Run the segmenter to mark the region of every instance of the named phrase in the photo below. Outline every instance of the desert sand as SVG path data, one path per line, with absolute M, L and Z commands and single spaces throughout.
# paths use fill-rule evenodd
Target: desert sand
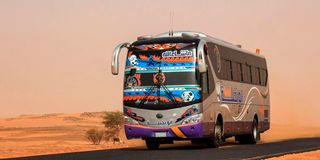
M 308 127 L 304 126 L 286 125 L 283 124 L 283 125 L 271 123 L 271 125 L 270 130 L 266 131 L 266 132 L 261 134 L 261 142 L 268 142 L 279 141 L 289 139 L 301 138 L 310 137 L 320 137 L 320 127 Z
M 27 156 L 49 154 L 82 151 L 95 150 L 140 146 L 144 145 L 143 141 L 139 140 L 126 140 L 122 131 L 121 136 L 124 140 L 124 144 L 113 144 L 113 142 L 103 142 L 99 145 L 93 145 L 85 139 L 85 132 L 93 128 L 100 129 L 104 129 L 102 121 L 103 112 L 96 112 L 92 113 L 86 112 L 87 113 L 75 114 L 65 114 L 61 113 L 38 115 L 23 115 L 13 118 L 4 118 L 0 119 L 0 158 L 18 157 Z M 262 143 L 302 137 L 311 137 L 320 136 L 320 128 L 305 127 L 288 125 L 282 125 L 272 124 L 270 130 L 262 134 Z
M 85 132 L 93 128 L 100 129 L 104 129 L 104 125 L 102 123 L 103 112 L 97 112 L 95 113 L 69 114 L 61 114 L 59 113 L 55 114 L 33 115 L 23 115 L 13 118 L 0 119 L 0 158 L 18 157 L 25 156 L 59 153 L 81 151 L 117 148 L 127 147 L 130 145 L 135 145 L 137 141 L 127 141 L 123 144 L 113 144 L 113 142 L 103 142 L 99 145 L 93 145 L 85 139 Z

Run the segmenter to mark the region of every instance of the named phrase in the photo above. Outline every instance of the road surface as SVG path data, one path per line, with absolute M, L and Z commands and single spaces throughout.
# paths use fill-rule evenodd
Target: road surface
M 248 145 L 238 144 L 234 142 L 228 142 L 219 148 L 207 148 L 203 146 L 199 145 L 192 145 L 188 144 L 184 145 L 168 145 L 160 146 L 160 150 L 146 150 L 145 147 L 138 147 L 119 149 L 104 150 L 94 151 L 80 152 L 59 154 L 39 156 L 19 158 L 15 158 L 18 160 L 87 160 L 158 160 L 206 160 L 212 159 L 216 160 L 221 159 L 259 159 L 276 156 L 283 155 L 288 153 L 292 153 L 308 151 L 320 149 L 320 137 L 318 138 L 308 138 L 287 140 L 278 142 L 267 143 L 263 143 L 255 145 Z

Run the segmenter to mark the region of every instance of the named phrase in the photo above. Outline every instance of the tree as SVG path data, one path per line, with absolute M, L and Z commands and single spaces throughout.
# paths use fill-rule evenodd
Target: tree
M 115 111 L 111 112 L 106 112 L 105 116 L 103 118 L 103 123 L 108 130 L 108 131 L 112 131 L 113 132 L 115 137 L 118 137 L 119 135 L 120 130 L 121 130 L 124 123 L 124 120 L 123 113 L 118 111 Z

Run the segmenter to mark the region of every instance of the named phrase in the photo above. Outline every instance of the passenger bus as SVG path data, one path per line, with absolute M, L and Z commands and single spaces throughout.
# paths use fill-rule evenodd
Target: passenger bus
M 177 140 L 189 140 L 193 143 L 204 143 L 211 147 L 218 147 L 226 138 L 234 136 L 237 142 L 255 144 L 260 138 L 260 133 L 264 132 L 270 128 L 270 110 L 268 76 L 268 71 L 265 57 L 259 54 L 259 50 L 255 53 L 242 49 L 240 45 L 235 45 L 199 32 L 170 32 L 152 36 L 143 36 L 133 43 L 121 43 L 115 48 L 112 59 L 112 74 L 117 75 L 119 71 L 119 55 L 124 47 L 128 49 L 125 62 L 123 93 L 123 110 L 125 118 L 124 130 L 127 138 L 132 139 L 136 138 L 145 140 L 148 149 L 158 149 L 161 144 L 170 144 Z

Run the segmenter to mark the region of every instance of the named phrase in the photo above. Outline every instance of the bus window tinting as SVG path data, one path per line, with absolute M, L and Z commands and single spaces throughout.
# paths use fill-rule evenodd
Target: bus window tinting
M 239 63 L 238 62 L 239 66 L 240 76 L 240 81 L 243 82 L 244 82 L 244 77 L 243 68 L 243 64 Z
M 260 85 L 262 85 L 261 78 L 260 68 L 257 68 L 258 73 L 257 77 L 258 75 L 258 81 Z
M 232 80 L 237 81 L 239 81 L 238 74 L 239 73 L 237 69 L 237 66 L 235 62 L 232 62 L 232 72 L 233 76 L 232 74 Z
M 249 65 L 247 65 L 247 69 L 248 73 L 249 83 L 253 83 L 252 69 L 253 68 Z
M 263 69 L 262 68 L 260 73 L 261 73 L 260 77 L 261 75 L 261 85 L 264 85 L 264 87 L 267 83 L 267 70 Z
M 232 68 L 232 64 L 230 60 L 226 60 L 227 72 L 227 79 L 229 80 L 233 80 Z
M 228 79 L 227 72 L 227 63 L 225 59 L 221 59 L 221 71 L 222 79 Z
M 249 83 L 249 81 L 247 67 L 245 64 L 240 65 L 242 66 L 243 80 L 243 82 L 248 83 Z
M 221 62 L 220 60 L 221 64 L 220 72 L 217 71 L 218 68 L 215 66 L 213 66 L 218 77 L 219 78 L 226 80 L 252 84 L 265 86 L 267 83 L 267 70 L 262 68 L 266 67 L 265 60 L 261 60 L 263 59 L 257 57 L 253 57 L 253 55 L 250 55 L 242 54 L 242 52 L 222 47 L 223 46 L 218 46 L 220 51 L 221 57 L 220 56 Z M 209 54 L 212 61 L 215 62 L 216 56 L 213 52 L 213 46 L 215 45 L 211 43 L 211 49 L 209 46 L 210 51 L 212 50 Z

